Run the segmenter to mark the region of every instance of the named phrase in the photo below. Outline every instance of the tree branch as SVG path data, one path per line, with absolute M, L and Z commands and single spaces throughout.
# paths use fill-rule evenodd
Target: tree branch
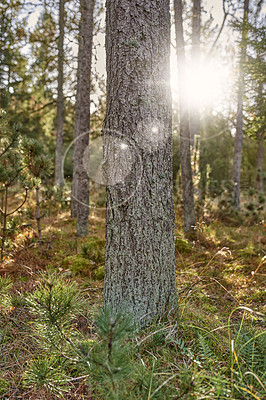
M 27 199 L 28 192 L 28 188 L 25 189 L 26 193 L 25 191 L 25 196 L 23 201 L 17 208 L 13 210 L 9 213 L 6 214 L 6 216 L 12 215 L 13 214 L 24 205 Z M 1 212 L 3 211 L 1 210 L 0 210 Z
M 49 106 L 54 104 L 55 102 L 56 104 L 56 100 L 54 100 L 52 101 L 48 103 L 47 103 L 41 107 L 40 107 L 37 109 L 31 111 L 30 114 L 40 111 Z
M 8 151 L 11 146 L 12 148 L 12 146 L 16 140 L 16 138 L 13 138 L 11 142 L 9 144 L 2 152 L 0 155 L 0 158 Z
M 213 51 L 220 37 L 222 32 L 225 25 L 225 24 L 227 17 L 229 14 L 227 11 L 224 15 L 223 21 L 219 31 L 215 40 L 208 55 L 210 55 Z

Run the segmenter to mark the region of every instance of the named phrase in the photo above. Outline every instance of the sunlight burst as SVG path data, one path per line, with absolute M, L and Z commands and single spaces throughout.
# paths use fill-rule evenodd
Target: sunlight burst
M 229 80 L 230 70 L 229 66 L 222 65 L 216 60 L 212 59 L 199 63 L 193 65 L 189 64 L 186 70 L 186 95 L 192 108 L 210 107 L 215 108 L 222 102 L 226 96 L 226 93 L 229 89 Z M 173 97 L 176 101 L 178 98 L 178 75 L 176 63 L 172 57 L 171 64 L 171 85 Z

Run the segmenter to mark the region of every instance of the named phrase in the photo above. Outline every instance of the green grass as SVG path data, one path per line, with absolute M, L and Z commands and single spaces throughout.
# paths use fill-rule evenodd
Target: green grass
M 68 398 L 68 394 L 74 387 L 77 392 L 83 387 L 82 392 L 93 392 L 94 399 L 138 399 L 140 395 L 148 399 L 167 399 L 171 398 L 190 399 L 220 399 L 224 398 L 237 399 L 262 399 L 264 395 L 263 383 L 265 366 L 265 336 L 257 317 L 263 317 L 249 308 L 237 306 L 227 315 L 227 319 L 213 317 L 217 309 L 199 288 L 193 296 L 185 295 L 180 296 L 178 311 L 164 316 L 142 331 L 135 331 L 129 319 L 113 320 L 111 314 L 103 314 L 98 317 L 92 312 L 88 314 L 89 302 L 76 284 L 57 275 L 43 275 L 39 280 L 38 288 L 25 298 L 26 306 L 18 303 L 12 309 L 7 305 L 2 310 L 1 318 L 5 323 L 1 331 L 1 346 L 5 349 L 1 363 L 0 390 L 9 397 L 14 390 L 14 385 L 23 393 L 44 393 L 47 398 Z M 84 320 L 82 330 L 76 321 L 83 316 Z M 7 297 L 10 290 L 9 281 L 4 292 Z M 10 372 L 11 364 L 13 367 L 12 378 Z M 110 354 L 110 342 L 112 349 Z
M 129 323 L 113 325 L 110 315 L 100 318 L 96 316 L 102 302 L 104 263 L 104 213 L 91 216 L 91 230 L 94 234 L 84 239 L 75 239 L 75 227 L 72 220 L 62 213 L 55 218 L 46 220 L 52 225 L 44 231 L 50 241 L 37 244 L 27 242 L 31 246 L 12 255 L 10 263 L 4 262 L 0 283 L 0 345 L 1 349 L 0 370 L 0 397 L 13 398 L 17 393 L 23 399 L 127 399 L 185 399 L 263 399 L 265 395 L 265 357 L 263 269 L 266 260 L 262 251 L 264 243 L 265 227 L 261 224 L 239 227 L 225 224 L 217 220 L 207 224 L 199 223 L 192 238 L 186 237 L 176 229 L 176 253 L 178 301 L 178 311 L 165 315 L 145 329 L 139 330 L 127 329 Z M 48 313 L 47 301 L 51 301 L 53 313 Z M 109 359 L 110 337 L 112 337 L 112 349 Z M 70 295 L 72 302 L 65 301 Z M 182 225 L 178 218 L 176 226 Z M 49 280 L 52 272 L 54 281 Z

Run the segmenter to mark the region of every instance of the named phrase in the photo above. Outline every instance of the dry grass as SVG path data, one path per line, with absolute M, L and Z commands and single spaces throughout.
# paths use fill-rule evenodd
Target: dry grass
M 261 225 L 234 227 L 226 225 L 216 220 L 208 225 L 202 224 L 198 225 L 193 238 L 187 239 L 181 232 L 181 219 L 177 215 L 176 228 L 176 235 L 184 241 L 186 249 L 176 246 L 177 287 L 179 295 L 180 314 L 189 319 L 190 313 L 202 325 L 207 323 L 214 329 L 226 324 L 230 310 L 239 305 L 247 305 L 256 311 L 263 312 L 265 275 L 265 226 Z M 53 399 L 57 398 L 45 391 L 36 393 L 32 390 L 23 388 L 22 377 L 27 364 L 38 352 L 38 344 L 32 334 L 31 325 L 33 319 L 23 301 L 23 295 L 34 290 L 41 272 L 52 268 L 77 281 L 92 308 L 102 304 L 103 282 L 73 273 L 63 262 L 66 257 L 80 253 L 87 238 L 77 239 L 75 235 L 75 221 L 69 217 L 69 211 L 63 211 L 52 216 L 45 217 L 42 221 L 44 240 L 37 242 L 35 221 L 31 221 L 31 225 L 25 229 L 19 228 L 9 254 L 0 265 L 0 276 L 9 275 L 13 280 L 12 301 L 9 311 L 0 314 L 1 332 L 0 393 L 3 399 L 24 399 L 30 400 Z M 90 234 L 104 240 L 105 232 L 105 214 L 103 210 L 93 209 L 90 216 Z M 93 394 L 85 381 L 81 380 L 71 382 L 72 388 L 64 399 L 94 399 Z M 85 334 L 91 329 L 91 322 L 86 315 L 81 315 L 79 319 L 75 322 L 79 331 Z M 168 356 L 165 352 L 160 373 L 171 372 Z M 241 313 L 235 312 L 234 323 L 241 319 Z M 254 317 L 254 324 L 260 327 L 261 319 Z M 155 340 L 153 354 L 160 350 Z M 145 363 L 152 363 L 147 357 Z

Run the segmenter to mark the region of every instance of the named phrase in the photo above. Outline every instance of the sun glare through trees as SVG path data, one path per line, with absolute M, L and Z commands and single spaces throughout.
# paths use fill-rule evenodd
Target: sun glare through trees
M 231 94 L 237 81 L 237 66 L 227 57 L 223 57 L 220 53 L 215 56 L 206 56 L 202 55 L 200 59 L 192 61 L 188 56 L 184 63 L 185 74 L 184 75 L 185 83 L 180 89 L 178 81 L 177 65 L 175 51 L 173 48 L 171 54 L 171 87 L 173 100 L 177 101 L 181 90 L 181 98 L 185 99 L 189 102 L 191 109 L 196 109 L 200 108 L 203 113 L 206 109 L 219 112 L 223 109 L 227 109 L 233 106 Z
M 192 109 L 197 108 L 205 109 L 203 107 L 215 110 L 221 110 L 222 104 L 226 102 L 228 91 L 231 89 L 233 72 L 229 65 L 225 66 L 221 64 L 219 59 L 214 60 L 210 59 L 210 60 L 199 62 L 193 64 L 189 63 L 186 67 L 186 93 L 181 94 L 181 96 L 185 95 L 188 99 Z M 176 68 L 176 63 L 171 63 L 171 86 L 174 100 L 178 95 L 178 84 Z
M 263 400 L 265 396 L 265 325 L 266 206 L 265 99 L 266 55 L 265 3 L 258 0 L 1 0 L 0 8 L 0 400 L 171 400 Z

